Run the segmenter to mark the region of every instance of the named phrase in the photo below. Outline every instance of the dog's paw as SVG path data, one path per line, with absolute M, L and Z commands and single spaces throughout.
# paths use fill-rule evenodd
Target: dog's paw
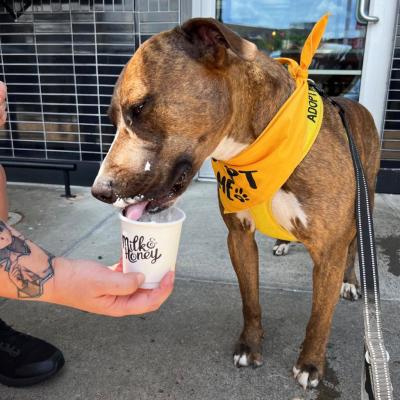
M 307 388 L 313 388 L 317 387 L 322 377 L 317 368 L 313 364 L 309 364 L 301 367 L 299 366 L 293 366 L 293 374 L 295 379 L 305 391 Z
M 259 367 L 263 365 L 263 357 L 261 353 L 257 352 L 251 351 L 250 347 L 242 343 L 237 346 L 234 352 L 233 357 L 234 365 L 239 368 L 242 367 L 247 367 L 251 366 L 251 367 L 255 368 Z
M 275 243 L 274 247 L 273 248 L 273 255 L 278 256 L 283 256 L 288 254 L 291 242 L 280 240 L 278 239 Z
M 354 301 L 358 300 L 361 296 L 361 292 L 359 288 L 355 285 L 350 283 L 344 282 L 342 284 L 340 295 L 343 298 L 347 300 Z

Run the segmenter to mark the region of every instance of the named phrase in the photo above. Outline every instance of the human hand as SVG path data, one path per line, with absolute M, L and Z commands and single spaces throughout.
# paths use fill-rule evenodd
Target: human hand
M 7 93 L 7 89 L 6 85 L 2 82 L 0 80 L 0 125 L 4 125 L 6 121 L 7 117 L 6 101 Z
M 140 273 L 122 273 L 120 263 L 106 269 L 102 264 L 88 260 L 69 260 L 57 257 L 54 261 L 55 273 L 52 286 L 47 289 L 47 296 L 43 300 L 76 308 L 93 313 L 117 317 L 122 316 L 143 314 L 157 310 L 172 292 L 174 283 L 174 272 L 167 273 L 161 282 L 159 288 L 148 290 L 138 289 L 144 280 L 144 275 Z

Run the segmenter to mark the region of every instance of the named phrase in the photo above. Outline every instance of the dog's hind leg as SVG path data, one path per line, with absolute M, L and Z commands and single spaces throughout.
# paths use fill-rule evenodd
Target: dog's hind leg
M 361 296 L 360 286 L 355 272 L 355 258 L 357 251 L 357 236 L 352 241 L 349 247 L 347 259 L 346 268 L 340 294 L 342 298 L 353 301 L 358 300 Z
M 254 235 L 254 225 L 249 214 L 247 217 L 244 212 L 240 217 L 233 214 L 223 214 L 223 218 L 229 230 L 228 239 L 227 238 L 231 260 L 238 278 L 243 305 L 244 327 L 234 349 L 234 364 L 238 367 L 243 367 L 250 366 L 257 367 L 263 365 L 262 350 L 263 329 L 261 323 L 261 309 L 259 301 L 259 273 L 258 250 Z
M 273 250 L 273 255 L 278 256 L 283 256 L 288 254 L 291 243 L 292 242 L 288 241 L 277 239 L 274 245 Z
M 325 354 L 335 307 L 338 301 L 345 270 L 346 266 L 346 260 L 349 246 L 348 243 L 333 241 L 329 246 L 318 249 L 309 249 L 314 262 L 313 277 L 313 297 L 312 312 L 307 326 L 305 338 L 303 342 L 301 352 L 297 362 L 293 369 L 294 377 L 305 390 L 307 386 L 316 387 L 323 376 L 325 360 Z

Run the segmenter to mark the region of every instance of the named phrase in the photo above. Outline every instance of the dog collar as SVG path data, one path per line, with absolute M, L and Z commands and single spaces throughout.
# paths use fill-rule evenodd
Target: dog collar
M 315 25 L 305 43 L 301 53 L 300 65 L 294 60 L 286 58 L 278 58 L 277 61 L 288 66 L 288 71 L 294 79 L 296 84 L 296 89 L 256 140 L 234 158 L 226 161 L 212 160 L 212 166 L 219 186 L 219 197 L 225 213 L 233 213 L 249 209 L 255 218 L 257 229 L 269 236 L 287 240 L 295 240 L 294 236 L 276 223 L 272 215 L 271 206 L 273 196 L 284 184 L 309 151 L 317 136 L 321 126 L 323 114 L 323 103 L 321 98 L 314 88 L 308 86 L 308 68 L 317 49 L 328 21 L 328 14 L 322 17 Z

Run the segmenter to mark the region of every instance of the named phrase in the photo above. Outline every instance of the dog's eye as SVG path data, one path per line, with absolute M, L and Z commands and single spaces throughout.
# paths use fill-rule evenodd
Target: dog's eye
M 147 99 L 144 99 L 139 102 L 135 103 L 131 105 L 128 104 L 124 106 L 122 106 L 123 117 L 125 121 L 128 125 L 131 125 L 140 120 L 140 116 L 148 107 L 148 103 Z
M 142 111 L 144 107 L 145 103 L 142 103 L 135 105 L 131 108 L 131 112 L 132 116 L 136 116 L 140 114 Z

